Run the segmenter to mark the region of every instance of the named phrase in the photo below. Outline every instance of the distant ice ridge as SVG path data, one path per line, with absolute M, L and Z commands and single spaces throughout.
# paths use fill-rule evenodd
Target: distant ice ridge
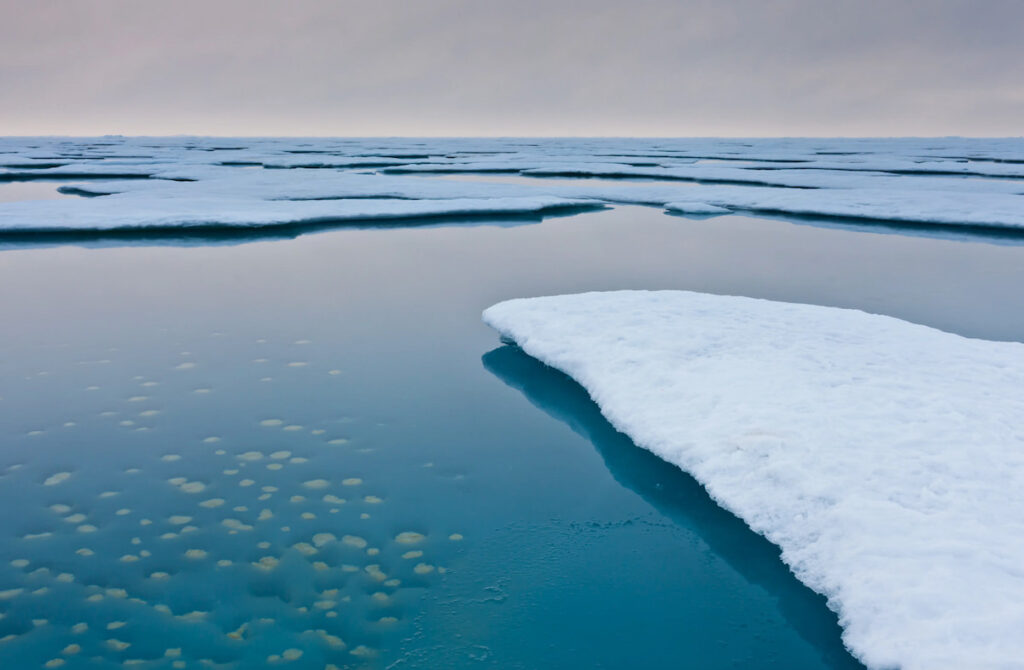
M 389 217 L 388 211 L 402 209 L 407 217 L 445 215 L 443 199 L 461 211 L 454 201 L 548 198 L 648 205 L 688 214 L 711 215 L 734 211 L 838 217 L 921 224 L 1024 228 L 1024 139 L 556 139 L 453 139 L 144 138 L 0 138 L 0 181 L 58 180 L 67 191 L 104 197 L 75 201 L 0 204 L 0 231 L 98 230 L 182 227 L 194 223 L 230 228 L 294 224 L 312 220 L 352 221 L 349 211 Z M 533 183 L 500 184 L 458 180 L 459 173 L 505 173 L 532 178 Z M 308 204 L 302 200 L 421 200 L 421 205 L 382 204 L 372 213 L 369 203 Z M 645 180 L 648 184 L 615 185 L 566 182 L 560 176 Z M 121 220 L 115 227 L 100 222 L 108 213 Z M 454 180 L 428 179 L 440 175 L 455 176 Z M 494 204 L 500 213 L 509 204 Z
M 610 422 L 640 445 L 698 478 L 712 497 L 782 549 L 782 558 L 802 582 L 826 596 L 839 617 L 847 646 L 871 668 L 1009 670 L 1024 662 L 1024 344 L 969 339 L 887 317 L 844 309 L 676 291 L 626 291 L 511 300 L 486 309 L 483 320 L 537 359 L 568 374 L 586 388 Z

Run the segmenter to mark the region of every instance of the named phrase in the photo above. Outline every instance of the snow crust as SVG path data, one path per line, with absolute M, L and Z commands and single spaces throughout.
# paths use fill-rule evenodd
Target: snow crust
M 97 230 L 191 226 L 198 222 L 236 226 L 286 225 L 329 217 L 342 222 L 354 215 L 391 216 L 388 212 L 402 208 L 406 216 L 442 216 L 445 199 L 461 214 L 464 200 L 549 198 L 649 205 L 686 213 L 754 212 L 852 218 L 917 224 L 1024 228 L 1024 139 L 639 139 L 195 138 L 54 138 L 42 138 L 0 138 L 0 180 L 55 180 L 68 192 L 104 196 L 81 201 L 0 204 L 0 231 Z M 419 207 L 389 204 L 371 212 L 369 204 L 310 205 L 303 200 L 423 200 Z M 528 175 L 533 183 L 485 183 L 457 177 L 465 173 Z M 583 177 L 651 181 L 647 184 L 588 184 Z M 116 195 L 124 196 L 103 205 L 94 202 Z M 508 203 L 494 203 L 496 212 L 507 211 Z M 455 179 L 429 179 L 443 174 Z
M 697 477 L 714 499 L 782 549 L 782 558 L 801 581 L 825 596 L 838 615 L 847 646 L 872 669 L 1020 669 L 1024 647 L 1024 344 L 969 339 L 887 317 L 843 309 L 676 291 L 626 291 L 511 300 L 486 309 L 483 320 L 537 359 L 568 374 L 586 388 L 611 423 L 641 446 Z

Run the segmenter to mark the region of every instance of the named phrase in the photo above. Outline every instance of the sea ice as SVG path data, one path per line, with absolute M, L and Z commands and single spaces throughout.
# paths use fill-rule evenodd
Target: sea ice
M 707 208 L 932 224 L 1024 228 L 1024 139 L 983 139 L 603 139 L 475 139 L 389 140 L 257 138 L 227 142 L 213 138 L 113 138 L 102 143 L 80 138 L 0 138 L 0 181 L 58 180 L 64 193 L 99 197 L 0 203 L 0 232 L 64 232 L 279 226 L 441 216 L 534 214 L 568 206 L 633 203 L 692 213 Z M 504 173 L 537 177 L 528 183 L 487 183 L 457 179 L 460 173 Z M 621 186 L 557 179 L 566 176 L 659 181 Z M 428 178 L 446 173 L 455 179 Z
M 626 291 L 512 300 L 486 309 L 483 320 L 532 356 L 564 372 L 585 387 L 610 422 L 640 445 L 695 476 L 716 500 L 782 549 L 782 557 L 801 581 L 825 596 L 839 617 L 847 646 L 870 667 L 910 670 L 1016 668 L 1024 657 L 1024 462 L 1024 344 L 970 339 L 890 318 L 853 310 L 675 291 Z
M 234 197 L 208 198 L 182 196 L 173 198 L 148 197 L 144 191 L 79 201 L 48 201 L 52 203 L 70 203 L 70 207 L 43 208 L 34 206 L 44 201 L 5 203 L 0 208 L 0 230 L 11 232 L 127 231 L 153 229 L 169 229 L 176 230 L 309 225 L 344 222 L 360 222 L 447 216 L 482 216 L 532 214 L 575 207 L 595 207 L 595 202 L 542 196 L 510 198 L 423 200 L 370 199 L 312 200 L 292 201 Z

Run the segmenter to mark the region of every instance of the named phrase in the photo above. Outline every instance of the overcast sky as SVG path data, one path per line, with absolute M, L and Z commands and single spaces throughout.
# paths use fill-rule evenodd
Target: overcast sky
M 0 0 L 0 134 L 431 135 L 616 135 L 621 136 L 802 135 L 1024 135 L 1024 0 L 80 0 Z

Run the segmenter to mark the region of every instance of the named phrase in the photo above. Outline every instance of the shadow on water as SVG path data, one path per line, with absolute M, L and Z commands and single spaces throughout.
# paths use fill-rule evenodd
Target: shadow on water
M 717 505 L 697 481 L 676 467 L 634 444 L 632 440 L 612 427 L 583 388 L 566 375 L 541 363 L 513 345 L 505 345 L 489 352 L 481 358 L 485 368 L 509 386 L 521 392 L 531 403 L 591 442 L 618 483 L 639 495 L 665 517 L 697 534 L 713 552 L 750 583 L 755 584 L 773 596 L 782 614 L 799 635 L 814 647 L 828 666 L 839 669 L 865 668 L 843 646 L 835 614 L 828 608 L 825 599 L 800 583 L 782 562 L 778 548 L 746 526 L 741 520 Z
M 341 229 L 373 229 L 421 227 L 428 228 L 488 226 L 499 227 L 515 227 L 540 223 L 548 219 L 570 216 L 607 208 L 602 203 L 593 205 L 577 205 L 552 207 L 540 213 L 520 214 L 481 214 L 421 216 L 386 219 L 357 219 L 323 220 L 306 223 L 273 224 L 249 227 L 221 225 L 216 224 L 178 228 L 64 231 L 0 231 L 0 250 L 74 245 L 91 248 L 103 248 L 129 246 L 169 246 L 176 247 L 227 246 L 266 241 L 294 239 L 304 235 Z

